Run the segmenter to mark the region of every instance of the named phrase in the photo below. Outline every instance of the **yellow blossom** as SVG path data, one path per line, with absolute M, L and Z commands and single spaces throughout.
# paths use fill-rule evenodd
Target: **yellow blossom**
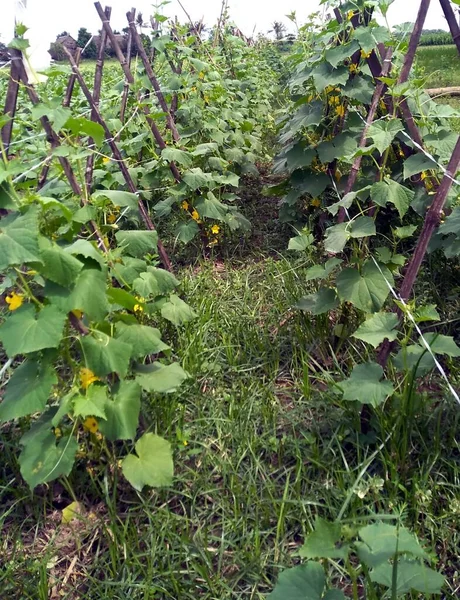
M 203 80 L 205 76 L 204 72 L 202 70 L 199 74 L 199 79 Z
M 369 58 L 371 54 L 372 51 L 367 52 L 367 53 L 363 50 L 361 50 L 361 57 L 365 59 Z
M 216 235 L 219 234 L 220 230 L 220 227 L 216 224 L 212 226 L 211 229 L 212 234 Z
M 187 440 L 183 440 L 183 444 L 184 446 L 188 446 L 188 441 Z
M 320 207 L 321 203 L 319 199 L 320 198 L 313 198 L 311 201 L 311 205 L 314 207 Z
M 13 293 L 5 298 L 5 299 L 10 311 L 14 311 L 21 307 L 23 303 L 23 295 L 12 292 Z
M 422 181 L 426 179 L 427 178 L 427 174 L 426 172 L 422 172 L 421 175 L 421 179 Z
M 138 304 L 135 304 L 133 308 L 134 312 L 144 312 L 144 309 L 142 305 Z
M 200 217 L 200 216 L 196 209 L 194 209 L 191 215 L 193 220 L 198 221 Z
M 353 18 L 354 14 L 354 10 L 349 10 L 347 14 L 347 20 L 349 20 L 349 21 Z
M 110 214 L 107 218 L 108 223 L 111 224 L 115 223 L 115 222 L 117 218 L 115 214 Z
M 208 247 L 212 247 L 216 245 L 217 243 L 218 245 L 218 239 L 216 238 L 214 238 L 210 240 L 208 244 Z
M 336 105 L 340 104 L 340 97 L 338 96 L 331 96 L 329 99 L 330 104 L 332 105 Z
M 77 319 L 81 319 L 83 315 L 83 312 L 81 310 L 75 309 L 76 310 L 72 310 L 71 312 Z
M 349 72 L 353 74 L 357 72 L 358 70 L 358 66 L 356 64 L 352 63 L 349 66 Z
M 209 96 L 205 95 L 203 97 L 205 104 L 209 104 L 210 99 Z
M 185 200 L 184 200 L 181 205 L 182 208 L 187 211 L 189 208 L 189 203 Z
M 62 430 L 60 428 L 56 427 L 54 430 L 54 435 L 55 433 L 56 438 L 58 438 L 62 437 Z
M 338 105 L 335 110 L 336 114 L 340 117 L 344 117 L 345 113 L 345 109 L 344 105 Z
M 104 156 L 102 160 L 103 164 L 107 164 L 111 162 L 111 159 L 108 157 Z
M 80 371 L 80 383 L 81 387 L 85 390 L 94 382 L 99 380 L 99 379 L 90 369 L 86 368 L 82 368 Z
M 98 421 L 93 417 L 87 417 L 83 423 L 84 429 L 94 434 L 98 431 Z

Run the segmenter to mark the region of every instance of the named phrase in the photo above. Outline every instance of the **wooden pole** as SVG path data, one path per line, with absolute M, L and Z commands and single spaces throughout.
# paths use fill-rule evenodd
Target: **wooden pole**
M 124 88 L 120 113 L 120 119 L 123 124 L 125 121 L 125 116 L 128 99 L 129 95 L 130 85 L 129 81 L 126 78 Z M 132 42 L 133 42 L 131 29 L 129 31 L 128 36 L 127 47 L 127 51 L 126 60 L 129 68 L 131 67 L 132 53 Z M 133 21 L 135 17 L 135 9 L 132 9 L 131 14 Z M 102 30 L 105 31 L 105 29 Z
M 7 157 L 9 154 L 9 147 L 11 143 L 12 132 L 17 106 L 17 102 L 19 89 L 20 69 L 19 61 L 22 63 L 22 56 L 12 56 L 11 61 L 11 65 L 7 91 L 5 100 L 4 115 L 9 117 L 9 121 L 5 124 L 1 130 L 1 137 L 3 148 Z
M 75 75 L 72 73 L 69 78 L 69 79 L 64 99 L 62 105 L 65 107 L 70 107 L 73 92 L 76 80 Z M 77 64 L 80 64 L 81 59 L 82 55 L 82 48 L 78 47 L 75 54 L 75 60 Z
M 139 193 L 132 179 L 128 169 L 119 149 L 105 121 L 100 113 L 75 61 L 71 53 L 66 48 L 65 50 L 78 82 L 93 111 L 94 119 L 97 122 L 103 127 L 107 143 L 109 144 L 113 155 L 119 166 L 130 192 L 139 195 Z M 149 230 L 155 231 L 155 227 L 145 206 L 142 200 L 138 197 L 138 206 L 144 222 Z M 165 268 L 170 271 L 172 266 L 167 253 L 161 241 L 162 240 L 158 240 L 158 250 L 161 262 Z
M 423 28 L 431 0 L 421 0 L 421 1 L 417 17 L 409 42 L 408 48 L 406 52 L 398 83 L 402 83 L 407 81 L 414 61 L 416 52 L 419 44 Z
M 452 35 L 453 40 L 457 48 L 459 55 L 460 53 L 460 28 L 455 17 L 455 14 L 453 10 L 451 5 L 450 0 L 440 0 L 440 3 L 447 21 L 450 30 Z

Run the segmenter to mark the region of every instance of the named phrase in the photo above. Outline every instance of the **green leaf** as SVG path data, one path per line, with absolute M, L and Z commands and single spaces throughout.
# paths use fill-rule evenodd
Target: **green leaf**
M 396 314 L 392 313 L 375 313 L 364 322 L 352 336 L 372 345 L 375 349 L 386 339 L 392 341 L 397 340 L 398 332 L 393 329 L 398 326 L 399 320 Z
M 432 305 L 426 305 L 419 307 L 414 311 L 413 315 L 416 322 L 418 323 L 430 321 L 440 321 L 440 315 L 436 309 L 436 305 L 430 304 Z
M 335 289 L 322 287 L 317 292 L 309 295 L 301 299 L 294 307 L 298 309 L 310 312 L 314 315 L 322 314 L 338 307 L 339 303 Z
M 341 264 L 343 263 L 343 260 L 335 258 L 331 258 L 323 265 L 315 265 L 311 267 L 306 271 L 304 279 L 306 281 L 321 279 L 320 280 L 328 278 L 331 273 Z
M 382 367 L 375 363 L 367 363 L 356 365 L 353 369 L 351 375 L 348 379 L 341 382 L 339 384 L 343 391 L 343 396 L 344 400 L 353 401 L 357 401 L 363 404 L 369 404 L 376 407 L 383 403 L 394 391 L 392 383 L 388 381 L 380 381 L 384 374 Z
M 99 428 L 102 433 L 109 441 L 124 440 L 134 440 L 136 436 L 136 432 L 138 424 L 141 405 L 141 388 L 135 381 L 121 381 L 117 391 L 114 396 L 113 400 L 107 400 L 105 407 L 106 420 L 99 423 Z
M 141 372 L 136 377 L 136 382 L 145 390 L 149 392 L 164 393 L 168 393 L 176 391 L 182 384 L 188 376 L 179 364 L 174 363 L 167 365 L 157 362 L 154 363 L 146 366 L 139 366 L 137 370 Z
M 67 317 L 56 308 L 52 306 L 48 306 L 37 312 L 34 306 L 29 304 L 21 307 L 8 317 L 0 327 L 0 339 L 8 356 L 13 357 L 19 354 L 27 354 L 48 348 L 57 348 L 61 341 L 64 327 Z
M 75 223 L 84 224 L 88 222 L 97 218 L 97 207 L 89 205 L 85 205 L 75 212 L 72 219 Z
M 39 269 L 44 277 L 64 287 L 69 288 L 74 284 L 80 272 L 84 266 L 82 262 L 75 258 L 70 254 L 64 251 L 58 246 L 54 244 L 48 248 L 41 251 L 40 256 L 44 266 Z
M 301 251 L 305 251 L 308 247 L 312 245 L 314 241 L 314 239 L 312 235 L 308 233 L 303 233 L 299 235 L 290 239 L 289 241 L 288 250 Z
M 384 121 L 375 121 L 370 127 L 368 133 L 368 137 L 372 138 L 375 146 L 381 155 L 382 155 L 392 142 L 398 133 L 404 129 L 402 123 L 399 119 L 394 118 Z
M 329 590 L 323 595 L 326 582 L 323 566 L 316 562 L 309 562 L 283 571 L 279 577 L 274 590 L 267 596 L 267 600 L 346 600 L 343 592 L 336 590 Z
M 72 114 L 70 109 L 62 106 L 53 107 L 46 104 L 39 104 L 31 108 L 32 119 L 37 120 L 45 116 L 52 122 L 57 133 L 60 131 L 71 117 Z
M 338 64 L 349 58 L 360 48 L 358 43 L 354 40 L 349 43 L 345 44 L 341 44 L 335 47 L 327 49 L 325 53 L 325 57 L 328 62 L 335 68 L 339 65 Z
M 416 225 L 407 225 L 409 226 L 397 227 L 394 230 L 395 235 L 400 239 L 406 239 L 412 237 L 412 236 L 417 229 L 419 227 Z
M 355 238 L 362 238 L 374 235 L 376 234 L 376 228 L 374 219 L 370 217 L 364 216 L 360 216 L 351 222 L 350 227 L 350 237 Z
M 165 270 L 153 267 L 149 267 L 147 272 L 141 273 L 139 277 L 133 281 L 133 289 L 142 297 L 165 295 L 169 293 L 175 289 L 179 283 L 177 279 L 172 274 Z
M 403 218 L 415 196 L 415 192 L 403 186 L 397 182 L 386 178 L 384 181 L 374 183 L 371 188 L 371 192 L 370 193 L 372 201 L 379 206 L 385 207 L 388 202 L 392 203 L 398 211 L 400 218 Z
M 128 207 L 134 210 L 138 209 L 139 202 L 139 198 L 136 194 L 124 191 L 114 190 L 97 190 L 92 194 L 92 198 L 97 199 L 101 197 L 104 197 L 108 199 L 112 202 L 114 206 L 124 207 Z
M 86 391 L 85 395 L 81 394 L 75 397 L 74 401 L 73 412 L 74 416 L 84 418 L 91 416 L 103 419 L 106 419 L 107 389 L 106 385 L 90 385 Z
M 139 258 L 143 257 L 147 254 L 157 254 L 158 233 L 155 231 L 129 230 L 127 231 L 120 231 L 116 233 L 116 239 L 118 244 L 124 248 L 125 253 L 131 256 Z
M 69 475 L 73 465 L 78 447 L 78 441 L 72 436 L 63 436 L 56 445 L 56 438 L 51 429 L 51 422 L 47 413 L 41 419 L 35 423 L 27 433 L 21 438 L 20 443 L 24 448 L 19 457 L 20 470 L 24 479 L 32 489 L 38 485 L 55 479 L 63 475 Z
M 404 179 L 408 179 L 408 178 L 427 170 L 437 169 L 438 168 L 435 162 L 420 152 L 411 156 L 405 160 L 404 165 Z
M 82 117 L 77 118 L 71 117 L 65 123 L 66 128 L 70 130 L 74 135 L 79 136 L 84 135 L 88 136 L 94 140 L 98 146 L 101 146 L 105 138 L 104 128 L 100 124 Z
M 346 560 L 349 550 L 349 546 L 339 545 L 342 537 L 341 532 L 341 524 L 337 522 L 329 522 L 317 517 L 313 533 L 309 534 L 303 546 L 299 549 L 298 554 L 303 558 L 311 559 L 318 558 L 325 558 Z
M 203 198 L 196 203 L 195 207 L 200 216 L 201 217 L 205 217 L 216 220 L 223 221 L 225 218 L 227 213 L 227 209 L 225 205 L 218 201 L 216 197 L 210 191 L 207 195 L 207 198 Z
M 87 240 L 79 239 L 69 246 L 65 247 L 64 251 L 72 255 L 83 256 L 83 257 L 92 259 L 98 263 L 101 267 L 105 265 L 105 261 L 103 256 L 92 243 Z
M 171 486 L 174 472 L 171 446 L 166 440 L 152 433 L 146 433 L 137 442 L 135 446 L 136 455 L 132 454 L 128 455 L 122 462 L 122 470 L 125 477 L 136 490 L 141 491 L 147 485 L 153 487 Z
M 460 357 L 460 347 L 456 344 L 452 336 L 447 336 L 435 333 L 428 333 L 424 335 L 425 339 L 430 346 L 431 350 L 436 354 L 443 354 L 448 356 L 452 358 L 456 358 Z M 419 341 L 420 345 L 423 344 Z
M 348 133 L 340 133 L 331 140 L 322 142 L 318 145 L 316 149 L 321 162 L 326 163 L 331 162 L 335 159 L 343 159 L 348 156 L 352 156 L 355 152 L 357 147 L 357 142 L 355 136 Z
M 299 168 L 305 167 L 310 165 L 315 157 L 315 151 L 310 148 L 306 148 L 303 143 L 297 143 L 294 147 L 287 151 L 285 157 L 288 170 L 291 172 Z
M 109 310 L 109 305 L 106 294 L 106 274 L 98 269 L 84 269 L 80 274 L 72 291 L 70 291 L 53 283 L 47 283 L 45 290 L 45 294 L 50 302 L 62 311 L 67 313 L 73 310 L 80 310 L 92 320 L 103 320 Z
M 378 44 L 387 42 L 390 38 L 390 33 L 386 27 L 378 26 L 371 27 L 369 26 L 360 26 L 354 30 L 354 37 L 359 42 L 360 46 L 365 53 L 371 52 Z
M 388 284 L 394 287 L 394 279 L 389 269 L 381 264 L 380 269 L 373 261 L 369 260 L 364 265 L 361 274 L 357 269 L 351 268 L 344 269 L 337 277 L 336 283 L 339 296 L 341 300 L 350 302 L 358 308 L 368 313 L 378 312 L 382 307 L 390 291 Z
M 212 176 L 203 172 L 201 168 L 193 168 L 183 174 L 183 180 L 193 192 L 199 188 L 208 186 L 213 180 Z
M 447 235 L 452 234 L 460 235 L 460 207 L 455 207 L 452 212 L 438 228 L 438 232 L 443 235 Z
M 393 558 L 398 554 L 409 553 L 413 556 L 423 559 L 429 559 L 427 554 L 420 545 L 417 536 L 404 527 L 399 527 L 383 523 L 374 523 L 360 529 L 359 535 L 366 547 L 365 549 L 361 544 L 358 549 L 358 553 L 361 559 L 370 567 L 374 567 Z
M 133 349 L 131 345 L 110 337 L 100 332 L 95 332 L 98 337 L 86 336 L 80 338 L 85 366 L 89 368 L 99 377 L 103 377 L 112 373 L 117 373 L 121 378 L 125 377 L 128 371 L 131 356 Z
M 393 359 L 393 363 L 396 369 L 401 372 L 411 371 L 417 367 L 416 376 L 419 377 L 423 376 L 433 369 L 435 365 L 434 360 L 425 347 L 423 347 L 417 344 L 414 344 L 401 349 Z
M 119 288 L 112 288 L 107 288 L 107 297 L 111 303 L 122 307 L 130 311 L 133 311 L 135 306 L 139 304 L 139 300 L 133 295 L 123 289 Z
M 348 68 L 344 67 L 334 68 L 329 64 L 324 61 L 313 69 L 312 74 L 315 86 L 320 93 L 324 91 L 326 87 L 346 84 L 350 74 Z
M 56 374 L 53 368 L 47 365 L 42 365 L 33 361 L 26 361 L 17 368 L 8 382 L 2 402 L 0 404 L 0 422 L 4 422 L 33 414 L 34 413 L 43 411 L 49 398 L 52 388 L 58 382 Z
M 413 590 L 425 595 L 440 594 L 445 581 L 443 576 L 435 571 L 418 562 L 405 559 L 400 559 L 397 564 L 395 592 L 397 597 L 401 597 Z M 385 562 L 370 572 L 370 577 L 373 582 L 387 587 L 393 589 L 393 581 L 394 565 Z
M 170 348 L 161 339 L 161 334 L 159 330 L 149 326 L 139 325 L 129 325 L 119 322 L 116 326 L 116 339 L 132 346 L 132 358 L 140 358 L 145 356 L 162 352 Z
M 38 211 L 35 209 L 29 209 L 27 213 L 22 216 L 14 214 L 0 220 L 0 270 L 4 271 L 10 266 L 33 262 L 41 262 L 39 257 L 38 236 Z
M 350 232 L 348 223 L 341 223 L 330 227 L 326 230 L 325 247 L 326 252 L 332 253 L 334 254 L 342 252 L 347 242 L 350 238 Z
M 177 237 L 182 243 L 186 244 L 190 242 L 199 232 L 199 226 L 194 220 L 190 220 L 190 221 L 186 223 L 182 223 L 177 227 L 176 232 Z
M 163 304 L 161 310 L 161 315 L 167 320 L 178 326 L 184 323 L 186 323 L 196 318 L 196 314 L 189 305 L 185 303 L 182 299 L 175 295 L 171 295 L 168 302 Z
M 191 167 L 193 163 L 193 159 L 192 155 L 188 152 L 175 148 L 170 147 L 163 149 L 161 155 L 163 159 L 169 162 L 174 162 L 186 168 Z

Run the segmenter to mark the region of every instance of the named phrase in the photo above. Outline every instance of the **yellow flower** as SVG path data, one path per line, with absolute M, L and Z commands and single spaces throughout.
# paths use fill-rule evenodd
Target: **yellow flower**
M 134 312 L 144 312 L 144 309 L 142 305 L 138 304 L 135 304 L 133 308 Z
M 200 217 L 200 216 L 196 209 L 194 209 L 191 215 L 193 220 L 198 221 Z
M 421 179 L 422 181 L 426 179 L 427 178 L 427 174 L 426 172 L 422 172 L 421 175 Z
M 361 57 L 365 59 L 369 58 L 371 54 L 372 51 L 367 52 L 367 53 L 363 50 L 361 50 Z
M 354 10 L 349 10 L 347 14 L 347 20 L 349 21 L 353 18 L 354 14 Z
M 111 224 L 115 223 L 115 222 L 117 218 L 115 214 L 110 214 L 107 218 L 108 223 Z
M 357 72 L 358 70 L 358 66 L 356 64 L 352 63 L 349 66 L 349 72 L 353 74 Z
M 80 383 L 81 387 L 85 390 L 94 382 L 99 380 L 99 379 L 90 369 L 86 368 L 82 368 L 80 371 Z
M 205 76 L 205 75 L 203 71 L 199 73 L 199 79 L 203 80 Z
M 212 226 L 211 229 L 212 234 L 216 234 L 215 235 L 219 234 L 220 230 L 220 227 L 216 224 Z
M 83 425 L 84 429 L 94 434 L 98 431 L 98 421 L 93 417 L 87 417 L 83 423 Z
M 108 157 L 104 156 L 102 160 L 103 164 L 107 164 L 111 162 L 111 159 Z
M 72 310 L 71 312 L 77 319 L 81 319 L 83 315 L 83 312 L 81 310 L 75 309 L 76 310 Z
M 187 211 L 189 208 L 189 203 L 185 200 L 184 200 L 181 205 L 182 208 Z
M 10 311 L 14 311 L 21 307 L 23 303 L 23 295 L 12 292 L 13 293 L 5 298 L 5 299 Z
M 54 435 L 55 433 L 56 438 L 58 438 L 62 437 L 62 430 L 60 428 L 56 427 L 54 430 Z
M 336 114 L 340 117 L 344 117 L 345 113 L 345 107 L 342 105 L 338 105 L 335 110 Z
M 217 238 L 213 238 L 208 244 L 208 247 L 212 247 L 216 245 L 217 243 L 218 245 L 218 240 Z
M 311 201 L 311 205 L 314 207 L 320 207 L 321 203 L 319 199 L 320 198 L 313 198 Z
M 329 99 L 330 104 L 332 105 L 336 105 L 340 104 L 340 97 L 338 96 L 331 96 Z
M 209 96 L 205 95 L 204 95 L 203 99 L 204 99 L 205 104 L 209 104 L 210 98 L 209 100 Z
M 187 440 L 183 440 L 183 444 L 184 446 L 188 446 L 188 441 Z

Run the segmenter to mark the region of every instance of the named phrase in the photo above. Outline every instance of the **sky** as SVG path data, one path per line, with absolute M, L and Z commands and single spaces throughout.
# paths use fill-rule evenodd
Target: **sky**
M 79 27 L 85 27 L 93 33 L 101 26 L 92 0 L 28 0 L 28 9 L 31 21 L 35 27 L 40 27 L 41 37 L 54 41 L 56 35 L 67 29 L 75 37 Z M 309 14 L 318 10 L 320 0 L 285 0 L 281 3 L 277 0 L 230 0 L 231 17 L 246 35 L 252 35 L 253 31 L 265 33 L 269 30 L 272 22 L 276 20 L 283 21 L 288 25 L 290 21 L 284 16 L 295 10 L 301 24 Z M 152 13 L 155 0 L 106 0 L 112 7 L 112 24 L 115 29 L 121 29 L 126 26 L 125 13 L 134 5 L 146 16 Z M 200 20 L 204 15 L 204 23 L 210 27 L 217 19 L 220 12 L 221 0 L 180 0 L 194 20 Z M 419 3 L 418 0 L 395 0 L 389 11 L 389 21 L 392 26 L 402 22 L 415 20 Z M 0 0 L 2 7 L 0 25 L 0 40 L 7 42 L 12 35 L 14 19 L 14 8 L 15 0 Z M 440 5 L 437 0 L 432 0 L 425 27 L 447 29 Z M 162 9 L 167 16 L 177 16 L 183 23 L 186 18 L 177 0 L 173 0 Z

